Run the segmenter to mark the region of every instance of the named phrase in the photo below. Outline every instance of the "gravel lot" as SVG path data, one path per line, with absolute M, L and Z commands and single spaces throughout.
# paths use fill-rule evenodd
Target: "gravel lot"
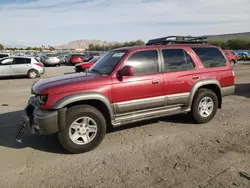
M 149 187 L 157 188 L 176 187 L 193 188 L 250 187 L 250 181 L 240 176 L 240 171 L 250 174 L 250 65 L 236 65 L 235 69 L 236 75 L 236 94 L 224 99 L 222 108 L 211 122 L 203 125 L 196 125 L 184 115 L 169 117 L 126 126 L 108 133 L 99 147 L 92 151 L 84 154 L 74 155 L 66 154 L 59 145 L 55 136 L 48 137 L 46 141 L 43 137 L 29 135 L 27 130 L 23 136 L 23 144 L 14 142 L 14 136 L 21 122 L 22 110 L 25 106 L 30 95 L 30 87 L 34 80 L 24 78 L 0 80 L 1 93 L 0 108 L 0 187 L 6 188 L 19 187 L 60 187 L 104 188 L 117 187 L 121 188 L 134 187 L 144 188 Z M 63 74 L 73 71 L 73 67 L 47 68 L 45 77 Z

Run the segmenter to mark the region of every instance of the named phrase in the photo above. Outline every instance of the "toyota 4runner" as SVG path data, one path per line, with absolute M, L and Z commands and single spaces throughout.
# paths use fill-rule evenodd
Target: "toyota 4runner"
M 39 80 L 32 87 L 32 94 L 35 94 L 29 100 L 27 107 L 25 108 L 24 125 L 30 128 L 31 133 L 35 134 L 46 135 L 57 133 L 59 141 L 64 148 L 72 153 L 80 153 L 92 150 L 98 146 L 104 138 L 107 127 L 116 127 L 139 121 L 176 114 L 189 113 L 198 124 L 209 122 L 215 116 L 217 109 L 222 107 L 222 97 L 233 94 L 235 89 L 234 82 L 235 76 L 229 62 L 220 48 L 216 46 L 207 45 L 203 37 L 175 37 L 170 36 L 151 40 L 144 46 L 130 47 L 125 47 L 109 51 L 85 73 L 76 73 Z

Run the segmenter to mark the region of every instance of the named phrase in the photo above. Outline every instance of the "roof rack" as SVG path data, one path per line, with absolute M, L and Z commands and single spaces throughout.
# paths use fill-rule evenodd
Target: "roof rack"
M 208 38 L 204 36 L 197 37 L 189 36 L 168 36 L 166 37 L 158 38 L 149 40 L 146 44 L 147 45 L 156 45 L 173 44 L 205 44 L 208 42 L 203 40 Z

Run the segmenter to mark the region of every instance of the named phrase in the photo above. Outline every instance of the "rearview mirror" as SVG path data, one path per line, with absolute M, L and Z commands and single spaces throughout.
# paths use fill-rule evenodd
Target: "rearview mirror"
M 120 71 L 120 75 L 123 76 L 133 76 L 134 74 L 134 68 L 131 66 L 124 66 Z

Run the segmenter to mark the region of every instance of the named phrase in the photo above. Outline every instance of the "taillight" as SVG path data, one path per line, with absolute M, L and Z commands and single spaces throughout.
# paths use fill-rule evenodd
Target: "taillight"
M 42 67 L 43 67 L 43 64 L 41 63 L 35 63 L 35 65 Z

